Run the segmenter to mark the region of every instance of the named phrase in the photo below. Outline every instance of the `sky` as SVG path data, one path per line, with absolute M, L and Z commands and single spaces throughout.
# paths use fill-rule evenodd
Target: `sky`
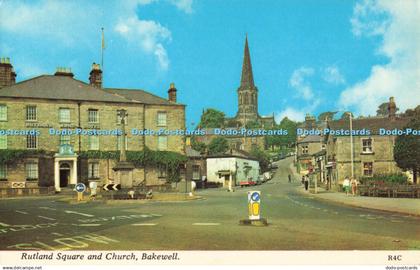
M 259 90 L 259 113 L 264 116 L 274 114 L 278 122 L 286 116 L 297 121 L 303 120 L 306 113 L 317 115 L 326 111 L 353 111 L 355 115 L 375 115 L 377 106 L 394 96 L 400 111 L 420 105 L 420 1 L 324 0 L 320 1 L 304 0 L 264 0 L 260 1 L 242 0 L 196 0 L 56 1 L 42 0 L 36 1 L 0 0 L 0 57 L 10 57 L 19 81 L 45 74 L 54 74 L 56 67 L 70 67 L 76 78 L 87 82 L 92 63 L 101 63 L 101 28 L 104 28 L 105 45 L 104 56 L 104 87 L 143 89 L 166 98 L 170 83 L 174 82 L 178 91 L 178 102 L 186 105 L 187 127 L 197 125 L 203 109 L 214 108 L 223 111 L 229 118 L 237 113 L 237 90 L 240 81 L 245 35 L 248 39 L 255 83 Z

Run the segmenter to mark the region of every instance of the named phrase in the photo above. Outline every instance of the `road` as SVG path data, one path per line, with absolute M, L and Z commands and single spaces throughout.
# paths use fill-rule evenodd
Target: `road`
M 316 200 L 313 195 L 303 194 L 297 191 L 300 187 L 297 182 L 291 184 L 287 182 L 291 159 L 279 161 L 279 168 L 272 180 L 260 186 L 249 188 L 237 188 L 235 192 L 231 193 L 221 189 L 209 189 L 197 192 L 206 199 L 186 202 L 164 202 L 128 203 L 109 205 L 97 201 L 81 204 L 71 204 L 59 200 L 59 196 L 0 200 L 0 248 L 4 250 L 36 249 L 49 250 L 72 250 L 76 249 L 103 250 L 337 250 L 420 250 L 420 218 L 406 215 L 352 207 Z M 260 190 L 262 195 L 262 216 L 268 219 L 269 227 L 240 226 L 238 221 L 247 217 L 247 192 L 251 189 Z

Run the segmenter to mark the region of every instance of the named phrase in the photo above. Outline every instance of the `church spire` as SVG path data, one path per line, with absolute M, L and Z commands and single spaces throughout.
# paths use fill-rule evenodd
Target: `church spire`
M 242 89 L 254 89 L 255 87 L 253 77 L 252 67 L 251 62 L 249 50 L 248 43 L 247 35 L 246 35 L 244 52 L 244 56 L 242 70 L 241 83 L 239 88 Z

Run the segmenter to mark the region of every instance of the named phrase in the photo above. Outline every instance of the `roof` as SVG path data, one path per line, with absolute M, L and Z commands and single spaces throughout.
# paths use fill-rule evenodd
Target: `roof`
M 28 80 L 23 81 L 13 85 L 5 87 L 0 89 L 0 97 L 25 98 L 53 99 L 56 100 L 69 100 L 92 101 L 110 102 L 133 103 L 140 103 L 140 102 L 128 99 L 115 94 L 106 92 L 81 81 L 75 79 L 69 76 L 42 75 Z
M 104 88 L 103 90 L 109 93 L 120 95 L 120 96 L 146 104 L 157 105 L 184 105 L 177 103 L 173 103 L 168 100 L 145 91 L 140 89 L 131 89 L 111 88 Z
M 249 50 L 247 37 L 246 36 L 244 51 L 244 55 L 242 69 L 241 81 L 240 85 L 240 89 L 255 89 L 254 81 L 253 76 L 252 67 L 251 63 Z
M 409 123 L 409 118 L 396 118 L 393 120 L 387 117 L 373 117 L 369 118 L 353 119 L 352 122 L 352 130 L 359 130 L 366 129 L 370 130 L 372 134 L 378 134 L 380 128 L 389 129 L 389 130 L 397 128 L 398 129 L 402 129 Z M 344 129 L 349 131 L 349 120 L 339 120 L 335 121 L 329 121 L 329 128 L 335 130 Z
M 324 141 L 324 140 L 323 136 L 319 135 L 307 135 L 307 136 L 303 138 L 303 139 L 298 142 L 299 144 L 302 143 L 319 142 L 317 143 L 322 142 Z
M 186 149 L 186 156 L 189 157 L 193 158 L 196 157 L 201 157 L 201 155 L 199 151 L 194 150 L 191 146 L 187 146 Z

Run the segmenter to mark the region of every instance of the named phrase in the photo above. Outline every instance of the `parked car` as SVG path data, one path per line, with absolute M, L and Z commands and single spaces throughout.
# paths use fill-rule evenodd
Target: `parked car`
M 256 182 L 252 180 L 247 180 L 245 181 L 240 181 L 239 184 L 241 187 L 248 186 L 252 186 L 256 185 Z

